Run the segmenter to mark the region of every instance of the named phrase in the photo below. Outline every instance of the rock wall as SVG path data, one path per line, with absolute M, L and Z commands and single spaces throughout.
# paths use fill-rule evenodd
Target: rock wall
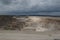
M 25 23 L 29 24 L 27 25 L 29 26 L 24 28 L 25 30 L 28 29 L 30 30 L 29 28 L 32 28 L 30 29 L 36 31 L 51 31 L 60 30 L 60 19 L 49 18 L 41 17 L 36 16 L 38 17 L 33 16 L 31 17 L 27 17 L 31 20 Z
M 15 30 L 28 31 L 43 31 L 41 32 L 46 31 L 51 31 L 60 30 L 60 18 L 58 17 L 59 18 L 53 17 L 46 17 L 34 16 L 12 16 L 14 17 L 6 16 L 0 16 L 1 17 L 0 20 L 0 27 L 1 27 L 5 29 L 11 30 Z

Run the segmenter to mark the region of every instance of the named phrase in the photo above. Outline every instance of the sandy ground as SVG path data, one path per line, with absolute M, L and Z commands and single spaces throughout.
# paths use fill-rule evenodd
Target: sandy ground
M 24 31 L 26 32 L 18 31 L 13 31 L 7 30 L 9 31 L 5 30 L 0 30 L 0 40 L 53 40 L 57 38 L 58 39 L 60 39 L 60 32 L 28 32 Z

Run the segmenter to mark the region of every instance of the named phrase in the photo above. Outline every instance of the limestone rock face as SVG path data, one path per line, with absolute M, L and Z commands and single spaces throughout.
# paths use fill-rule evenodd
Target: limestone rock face
M 34 16 L 26 16 L 28 17 L 24 16 L 23 17 L 21 16 L 18 17 L 16 16 L 12 18 L 12 17 L 5 16 L 7 17 L 4 16 L 5 17 L 1 16 L 3 17 L 0 17 L 0 23 L 1 21 L 0 26 L 0 28 L 6 28 L 4 29 L 8 28 L 6 29 L 12 29 L 16 30 L 17 29 L 23 31 L 37 31 L 41 32 L 48 31 L 53 31 L 60 30 L 60 18 L 52 17 L 46 17 Z
M 33 16 L 35 17 L 27 17 L 31 20 L 27 22 L 26 20 L 26 24 L 29 26 L 23 28 L 26 30 L 27 29 L 31 29 L 31 30 L 43 32 L 46 31 L 51 31 L 60 30 L 60 26 L 59 28 L 60 24 L 60 20 L 59 19 L 49 18 L 41 17 L 37 17 Z

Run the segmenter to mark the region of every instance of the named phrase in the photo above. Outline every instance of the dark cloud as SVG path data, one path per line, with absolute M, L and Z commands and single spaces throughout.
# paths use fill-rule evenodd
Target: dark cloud
M 60 11 L 60 0 L 0 0 L 0 13 L 5 14 L 10 14 L 8 15 L 13 14 L 19 15 L 18 14 L 20 15 L 22 12 L 22 15 L 38 15 L 36 14 L 41 15 L 53 15 L 57 14 L 54 12 L 58 12 L 59 16 L 60 14 L 59 15 Z M 42 12 L 44 13 L 41 13 Z M 54 14 L 54 13 L 55 13 L 55 14 Z
M 35 15 L 38 16 L 36 15 L 41 16 L 51 16 L 60 17 L 60 12 L 43 12 L 35 13 L 37 12 L 33 13 L 21 13 L 19 12 L 15 13 L 17 12 L 13 13 L 15 12 L 11 12 L 9 13 L 0 13 L 0 15 L 16 15 L 20 16 L 21 15 L 27 15 L 25 16 L 31 15 L 31 16 Z
M 11 2 L 11 0 L 0 0 L 2 4 L 7 5 L 9 5 Z

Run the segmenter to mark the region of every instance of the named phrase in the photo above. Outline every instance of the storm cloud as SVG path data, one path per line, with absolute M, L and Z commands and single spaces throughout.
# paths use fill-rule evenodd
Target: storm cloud
M 10 14 L 8 15 L 13 14 L 17 14 L 15 15 L 19 14 L 20 16 L 20 14 L 25 15 L 54 15 L 54 12 L 56 15 L 57 12 L 60 16 L 59 11 L 60 13 L 60 0 L 0 0 L 0 14 Z M 45 13 L 44 14 L 44 12 L 45 12 Z M 55 12 L 56 12 L 56 13 L 55 13 Z

